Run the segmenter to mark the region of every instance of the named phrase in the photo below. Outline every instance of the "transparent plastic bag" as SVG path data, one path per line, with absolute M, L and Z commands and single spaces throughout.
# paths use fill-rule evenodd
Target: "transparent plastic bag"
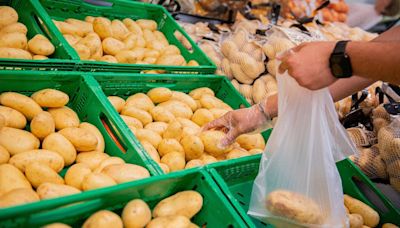
M 249 212 L 248 214 L 267 223 L 280 227 L 348 227 L 348 221 L 343 203 L 343 196 L 341 180 L 335 162 L 355 153 L 356 149 L 346 132 L 338 120 L 333 101 L 327 88 L 316 91 L 309 90 L 298 85 L 294 79 L 286 73 L 277 77 L 279 96 L 278 102 L 279 118 L 268 142 L 260 164 L 259 174 L 254 182 Z

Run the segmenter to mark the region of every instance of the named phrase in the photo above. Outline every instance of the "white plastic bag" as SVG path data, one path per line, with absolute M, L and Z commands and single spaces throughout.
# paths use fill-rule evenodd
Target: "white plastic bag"
M 355 153 L 356 149 L 346 132 L 338 120 L 333 101 L 327 88 L 316 91 L 312 91 L 302 87 L 291 77 L 287 73 L 277 76 L 278 86 L 278 103 L 279 117 L 262 157 L 258 175 L 254 183 L 249 211 L 250 215 L 277 227 L 348 227 L 348 221 L 343 202 L 343 196 L 341 180 L 335 162 Z

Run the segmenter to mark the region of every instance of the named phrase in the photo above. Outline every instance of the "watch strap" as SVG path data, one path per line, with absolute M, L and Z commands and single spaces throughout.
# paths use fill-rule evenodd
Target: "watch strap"
M 339 41 L 337 42 L 335 47 L 333 51 L 333 54 L 345 54 L 346 46 L 349 41 L 350 40 L 346 40 L 342 41 Z

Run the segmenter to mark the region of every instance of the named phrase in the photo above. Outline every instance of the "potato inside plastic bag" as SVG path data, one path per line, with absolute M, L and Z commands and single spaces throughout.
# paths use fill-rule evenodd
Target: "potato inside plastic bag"
M 291 77 L 286 73 L 277 76 L 279 96 L 278 103 L 279 117 L 262 157 L 259 172 L 253 186 L 252 195 L 248 214 L 267 223 L 280 227 L 348 227 L 348 221 L 343 203 L 343 196 L 341 180 L 335 162 L 343 159 L 357 151 L 353 143 L 349 138 L 345 130 L 339 121 L 332 98 L 327 88 L 316 91 L 312 91 L 302 87 Z

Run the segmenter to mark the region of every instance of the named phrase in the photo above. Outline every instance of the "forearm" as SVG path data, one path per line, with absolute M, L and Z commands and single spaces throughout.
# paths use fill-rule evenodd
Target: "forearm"
M 367 87 L 376 81 L 372 79 L 369 79 L 358 76 L 353 76 L 350 78 L 342 79 L 338 80 L 330 86 L 329 85 L 329 90 L 331 94 L 333 101 L 336 102 L 345 98 Z
M 397 27 L 392 28 L 389 30 L 379 35 L 379 36 L 372 40 L 372 42 L 377 42 L 377 41 L 381 42 L 392 41 L 400 41 L 400 26 L 395 26 Z

